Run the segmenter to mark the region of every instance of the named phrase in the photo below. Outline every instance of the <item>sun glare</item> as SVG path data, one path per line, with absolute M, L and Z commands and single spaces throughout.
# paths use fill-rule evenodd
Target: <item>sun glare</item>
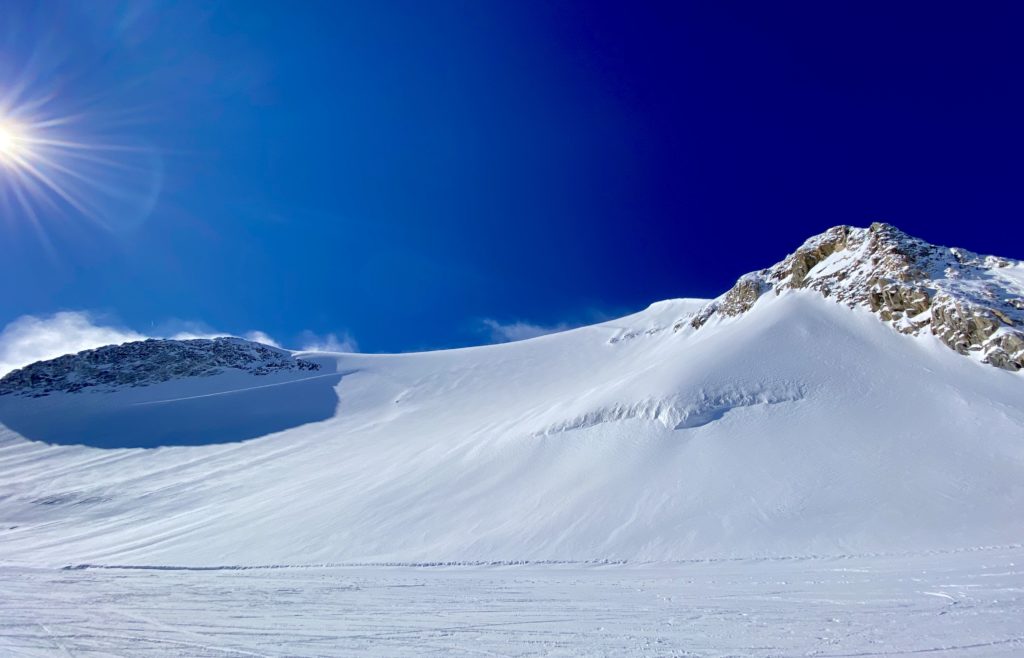
M 14 163 L 18 160 L 22 152 L 27 146 L 27 139 L 21 128 L 12 122 L 6 120 L 0 119 L 0 161 Z
M 132 143 L 110 129 L 118 125 L 101 114 L 61 107 L 55 94 L 44 94 L 33 99 L 26 97 L 24 84 L 7 90 L 0 88 L 0 229 L 5 224 L 12 227 L 31 226 L 44 244 L 50 245 L 48 232 L 60 229 L 60 220 L 85 218 L 94 226 L 107 231 L 134 226 L 147 218 L 159 193 L 162 173 L 159 156 L 152 147 Z

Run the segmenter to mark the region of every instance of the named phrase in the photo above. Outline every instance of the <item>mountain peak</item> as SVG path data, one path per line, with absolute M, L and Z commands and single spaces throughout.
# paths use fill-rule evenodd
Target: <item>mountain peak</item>
M 293 357 L 289 351 L 234 337 L 219 337 L 210 339 L 151 339 L 106 346 L 35 363 L 9 373 L 0 380 L 0 396 L 11 394 L 33 397 L 43 397 L 55 392 L 77 393 L 87 389 L 101 391 L 123 386 L 140 387 L 180 378 L 212 376 L 231 368 L 259 376 L 283 370 L 318 370 L 320 365 Z
M 910 235 L 887 223 L 873 223 L 867 228 L 838 225 L 805 241 L 798 249 L 776 265 L 741 277 L 733 288 L 704 307 L 689 322 L 698 329 L 716 316 L 734 316 L 745 312 L 768 290 L 779 294 L 792 289 L 810 289 L 847 306 L 866 308 L 902 333 L 917 335 L 927 331 L 961 354 L 977 355 L 983 362 L 1012 371 L 1024 369 L 1024 263 L 1006 258 L 981 255 L 959 248 L 937 246 Z

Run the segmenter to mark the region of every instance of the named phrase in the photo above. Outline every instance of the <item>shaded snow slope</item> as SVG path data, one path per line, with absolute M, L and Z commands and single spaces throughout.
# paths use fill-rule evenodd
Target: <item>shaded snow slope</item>
M 0 379 L 0 423 L 24 437 L 56 444 L 79 444 L 105 448 L 208 444 L 230 442 L 253 438 L 332 417 L 338 401 L 335 387 L 341 376 L 330 359 L 325 370 L 315 360 L 295 358 L 289 351 L 235 338 L 183 340 L 147 340 L 103 347 L 28 365 Z
M 1014 544 L 1024 536 L 1024 376 L 962 358 L 932 335 L 904 336 L 866 310 L 838 305 L 807 289 L 760 297 L 747 312 L 692 328 L 686 320 L 707 302 L 675 299 L 621 320 L 505 345 L 407 355 L 301 354 L 334 375 L 335 406 L 328 417 L 245 442 L 148 449 L 102 449 L 29 442 L 13 428 L 0 431 L 0 562 L 50 565 L 77 563 L 196 565 L 416 561 L 661 559 L 854 553 Z M 229 394 L 206 397 L 209 417 L 242 419 L 266 402 Z M 168 383 L 244 388 L 217 375 Z M 35 400 L 7 398 L 21 410 Z M 289 386 L 264 388 L 284 395 Z M 147 432 L 143 411 L 136 427 Z

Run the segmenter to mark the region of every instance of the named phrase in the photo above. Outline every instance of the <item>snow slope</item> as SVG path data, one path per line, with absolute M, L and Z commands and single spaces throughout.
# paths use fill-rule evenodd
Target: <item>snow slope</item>
M 281 565 L 368 562 L 547 560 L 674 560 L 706 557 L 824 555 L 1019 544 L 1024 531 L 1024 374 L 996 369 L 955 353 L 930 335 L 905 336 L 864 309 L 848 308 L 805 289 L 761 297 L 740 316 L 711 318 L 698 329 L 683 321 L 706 304 L 706 300 L 668 300 L 627 318 L 517 343 L 448 351 L 398 355 L 304 353 L 324 377 L 333 409 L 312 422 L 297 416 L 284 428 L 252 419 L 267 403 L 286 409 L 309 395 L 299 382 L 273 386 L 251 374 L 232 372 L 104 393 L 85 391 L 37 398 L 0 396 L 0 527 L 0 561 L 11 564 Z M 216 432 L 187 441 L 203 445 L 98 449 L 104 432 L 155 433 L 174 416 L 251 425 L 247 433 L 270 432 L 247 441 L 223 442 Z M 50 426 L 40 419 L 103 403 L 118 408 L 92 425 L 90 446 L 72 445 L 76 423 L 66 424 L 50 444 L 29 439 Z

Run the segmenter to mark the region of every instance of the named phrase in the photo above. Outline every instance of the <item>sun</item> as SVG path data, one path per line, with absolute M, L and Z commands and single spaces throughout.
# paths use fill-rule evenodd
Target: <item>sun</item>
M 16 203 L 32 221 L 38 221 L 37 207 L 46 207 L 50 213 L 54 208 L 56 199 L 87 216 L 96 216 L 83 196 L 83 191 L 88 189 L 92 180 L 85 165 L 90 157 L 90 145 L 66 137 L 54 131 L 52 127 L 63 125 L 60 119 L 31 119 L 14 118 L 8 113 L 0 113 L 0 175 L 0 193 L 0 197 L 9 204 Z M 8 212 L 12 208 L 1 208 Z
M 8 153 L 15 149 L 18 140 L 17 136 L 17 132 L 13 127 L 6 122 L 0 121 L 0 153 Z
M 12 164 L 18 162 L 23 156 L 29 141 L 20 126 L 8 120 L 0 119 L 0 161 Z
M 137 225 L 148 217 L 156 202 L 162 180 L 161 160 L 156 149 L 127 134 L 121 134 L 121 121 L 137 119 L 132 113 L 110 116 L 85 109 L 77 109 L 73 99 L 62 99 L 55 92 L 29 97 L 24 85 L 5 91 L 0 83 L 0 245 L 6 245 L 4 229 L 17 230 L 22 226 L 30 226 L 48 250 L 52 249 L 49 232 L 62 230 L 60 223 L 84 219 L 92 226 L 106 232 Z
M 0 124 L 0 154 L 8 154 L 15 146 L 16 139 L 11 130 L 6 125 Z

